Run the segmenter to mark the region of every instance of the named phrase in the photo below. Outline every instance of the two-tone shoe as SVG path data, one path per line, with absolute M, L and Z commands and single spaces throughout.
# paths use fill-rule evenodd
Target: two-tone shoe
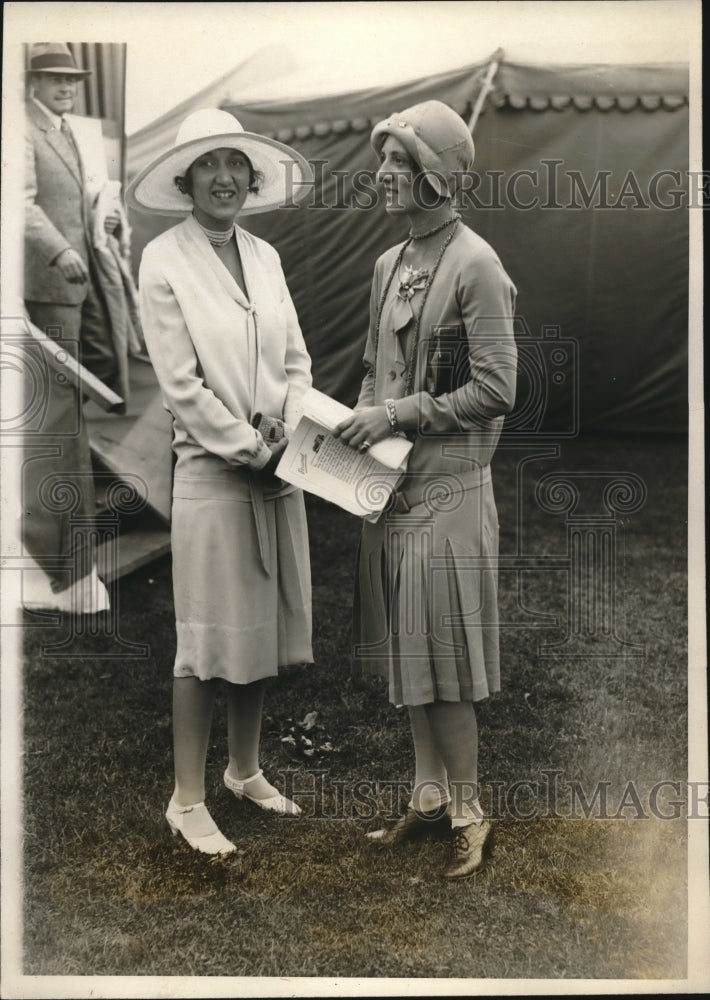
M 436 810 L 425 812 L 421 812 L 408 805 L 405 815 L 398 820 L 392 827 L 377 829 L 366 834 L 368 839 L 384 845 L 396 845 L 428 837 L 442 838 L 450 835 L 451 829 L 450 819 L 446 812 L 446 803 Z
M 451 857 L 444 870 L 443 874 L 445 878 L 450 879 L 467 878 L 480 869 L 492 844 L 493 827 L 490 820 L 484 819 L 479 823 L 472 823 L 466 826 L 452 828 Z
M 265 797 L 257 797 L 249 793 L 248 786 L 264 773 L 261 769 L 249 778 L 242 780 L 233 778 L 227 769 L 224 774 L 224 783 L 227 788 L 232 791 L 237 799 L 246 799 L 265 811 L 271 812 L 281 815 L 288 815 L 297 816 L 302 812 L 299 806 L 284 796 L 274 787 L 270 786 L 272 794 Z
M 165 816 L 174 836 L 181 834 L 190 846 L 195 850 L 208 855 L 226 855 L 236 851 L 236 846 L 221 833 L 203 802 L 187 806 L 178 805 L 172 797 Z

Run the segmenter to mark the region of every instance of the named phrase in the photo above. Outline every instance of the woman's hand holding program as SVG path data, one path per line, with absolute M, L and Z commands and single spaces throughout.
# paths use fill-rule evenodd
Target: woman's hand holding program
M 391 435 L 391 428 L 385 406 L 368 406 L 358 410 L 337 426 L 333 432 L 335 437 L 341 437 L 347 444 L 356 449 L 363 450 Z

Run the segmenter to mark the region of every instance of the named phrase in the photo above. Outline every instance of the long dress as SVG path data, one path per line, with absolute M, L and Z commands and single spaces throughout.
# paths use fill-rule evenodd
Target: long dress
M 424 287 L 409 290 L 411 310 L 404 310 L 399 292 L 401 275 L 392 273 L 403 246 L 392 247 L 377 261 L 372 288 L 370 329 L 364 359 L 367 370 L 357 406 L 380 405 L 387 399 L 394 399 L 398 423 L 414 443 L 406 476 L 399 488 L 395 504 L 374 523 L 364 524 L 359 552 L 354 615 L 354 670 L 385 677 L 393 704 L 418 705 L 436 701 L 480 700 L 500 689 L 497 596 L 498 521 L 489 468 L 505 415 L 514 405 L 517 358 L 513 330 L 516 289 L 489 244 L 459 222 L 424 300 Z M 415 358 L 412 392 L 407 394 L 407 361 Z M 416 314 L 421 313 L 417 344 L 413 344 Z
M 173 416 L 175 463 L 171 535 L 177 642 L 174 676 L 220 677 L 234 683 L 246 683 L 276 674 L 280 665 L 312 661 L 310 562 L 303 495 L 293 488 L 267 489 L 256 474 L 270 458 L 270 450 L 250 422 L 257 412 L 282 419 L 289 427 L 297 423 L 301 399 L 311 383 L 310 361 L 276 251 L 270 245 L 237 227 L 236 234 L 248 296 L 244 295 L 192 217 L 152 241 L 144 250 L 139 279 L 142 321 L 148 350 L 161 386 L 165 405 Z

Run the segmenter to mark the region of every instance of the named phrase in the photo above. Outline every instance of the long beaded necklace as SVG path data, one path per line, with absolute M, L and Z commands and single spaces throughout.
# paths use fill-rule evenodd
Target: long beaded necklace
M 415 317 L 409 353 L 405 368 L 405 396 L 411 395 L 414 381 L 416 352 L 418 346 L 420 321 L 423 314 L 428 294 L 444 254 L 458 228 L 456 224 L 461 218 L 457 216 L 426 234 L 422 234 L 419 238 L 430 235 L 443 229 L 447 225 L 452 225 L 451 230 L 444 241 L 439 251 L 435 264 L 429 273 L 422 292 L 421 306 Z M 410 234 L 408 238 L 403 245 L 385 283 L 384 291 L 379 304 L 374 337 L 374 357 L 375 361 L 373 375 L 376 373 L 376 369 L 381 319 L 385 301 L 395 275 L 398 274 L 403 257 L 405 251 L 415 237 Z

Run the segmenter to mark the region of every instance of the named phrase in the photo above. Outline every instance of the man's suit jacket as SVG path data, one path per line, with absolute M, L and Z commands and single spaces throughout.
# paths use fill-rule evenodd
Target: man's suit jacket
M 68 283 L 59 269 L 51 264 L 61 252 L 71 246 L 88 264 L 91 212 L 81 168 L 67 138 L 31 100 L 26 104 L 25 224 L 25 300 L 70 305 L 80 305 L 87 293 L 88 283 Z

